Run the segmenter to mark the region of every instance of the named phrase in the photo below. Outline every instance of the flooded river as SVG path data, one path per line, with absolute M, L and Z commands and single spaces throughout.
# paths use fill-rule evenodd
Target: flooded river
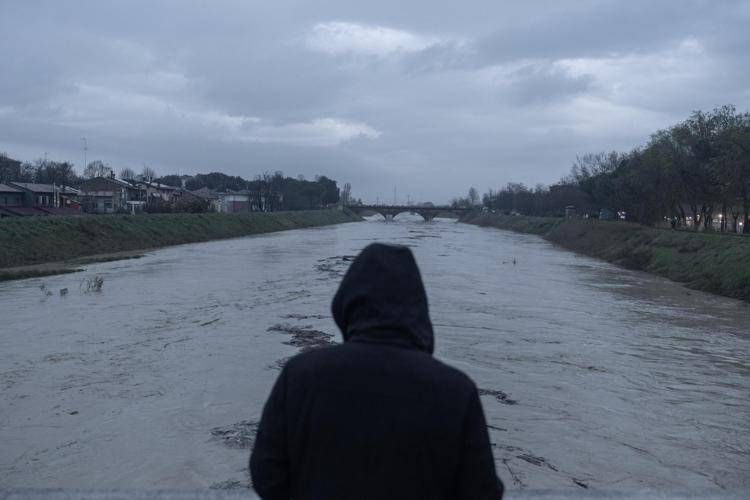
M 750 308 L 747 304 L 694 291 L 646 274 L 627 271 L 556 248 L 540 238 L 441 220 L 428 224 L 408 218 L 391 223 L 372 221 L 175 247 L 149 252 L 144 258 L 91 265 L 84 273 L 0 283 L 0 485 L 24 487 L 161 488 L 233 487 L 247 483 L 246 460 L 264 400 L 285 359 L 302 349 L 340 340 L 329 311 L 330 300 L 351 256 L 372 240 L 395 242 L 412 246 L 423 273 L 436 332 L 436 356 L 470 374 L 481 389 L 499 475 L 509 488 L 708 488 L 750 486 Z M 98 274 L 104 279 L 101 292 L 87 291 L 81 280 Z

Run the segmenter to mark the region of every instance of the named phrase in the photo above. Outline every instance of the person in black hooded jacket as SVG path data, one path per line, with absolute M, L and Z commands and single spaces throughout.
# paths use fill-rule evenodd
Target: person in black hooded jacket
M 280 374 L 265 405 L 249 464 L 254 488 L 264 500 L 298 499 L 313 500 L 357 499 L 461 499 L 474 500 L 502 498 L 503 486 L 497 476 L 482 407 L 476 386 L 468 376 L 432 357 L 434 343 L 425 290 L 413 255 L 407 247 L 375 243 L 365 248 L 349 267 L 332 302 L 332 314 L 343 335 L 343 344 L 301 353 L 289 360 Z

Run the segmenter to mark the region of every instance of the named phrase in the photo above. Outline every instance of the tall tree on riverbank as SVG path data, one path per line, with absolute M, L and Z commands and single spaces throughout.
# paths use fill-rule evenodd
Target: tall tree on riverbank
M 571 178 L 589 197 L 594 209 L 606 209 L 611 212 L 620 213 L 628 220 L 653 225 L 672 219 L 696 230 L 714 230 L 714 220 L 719 219 L 718 230 L 737 230 L 741 224 L 736 223 L 741 212 L 744 218 L 742 226 L 745 233 L 750 229 L 750 138 L 750 119 L 747 113 L 739 114 L 733 106 L 723 106 L 708 112 L 697 111 L 682 122 L 654 134 L 646 146 L 628 153 L 588 154 L 579 159 L 571 170 Z M 735 221 L 731 228 L 727 220 L 731 217 Z
M 675 224 L 703 231 L 714 230 L 717 218 L 719 231 L 750 232 L 750 113 L 737 113 L 733 106 L 723 106 L 710 111 L 696 111 L 685 120 L 667 129 L 657 131 L 646 145 L 630 152 L 588 153 L 577 157 L 568 176 L 548 189 L 540 185 L 532 191 L 522 184 L 510 183 L 498 190 L 489 190 L 483 197 L 483 204 L 487 209 L 509 213 L 518 212 L 529 215 L 562 215 L 568 205 L 575 206 L 579 213 L 595 217 L 602 215 L 653 225 L 671 221 Z

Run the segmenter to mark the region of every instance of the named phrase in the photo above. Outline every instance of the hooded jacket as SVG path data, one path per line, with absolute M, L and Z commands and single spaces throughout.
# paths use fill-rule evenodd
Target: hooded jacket
M 332 314 L 343 335 L 344 343 L 299 354 L 289 361 L 280 374 L 265 405 L 250 462 L 253 486 L 263 500 L 300 499 L 328 500 L 343 499 L 496 499 L 502 496 L 502 483 L 497 478 L 484 415 L 476 386 L 465 374 L 432 358 L 434 339 L 425 290 L 413 255 L 407 247 L 372 243 L 352 262 L 332 302 Z

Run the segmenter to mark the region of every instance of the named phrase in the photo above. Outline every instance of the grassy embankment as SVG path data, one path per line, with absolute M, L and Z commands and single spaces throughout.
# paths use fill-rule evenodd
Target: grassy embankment
M 750 236 L 709 233 L 699 233 L 652 228 L 631 223 L 591 220 L 531 217 L 520 217 L 477 214 L 466 217 L 462 222 L 540 235 L 552 242 L 571 250 L 617 264 L 627 268 L 649 272 L 683 283 L 691 288 L 740 299 L 750 302 Z
M 0 218 L 0 280 L 15 279 L 77 271 L 76 266 L 88 263 L 136 257 L 138 251 L 173 245 L 237 237 L 293 229 L 328 225 L 361 220 L 349 211 L 331 210 L 239 214 L 171 214 L 111 215 L 70 217 Z

